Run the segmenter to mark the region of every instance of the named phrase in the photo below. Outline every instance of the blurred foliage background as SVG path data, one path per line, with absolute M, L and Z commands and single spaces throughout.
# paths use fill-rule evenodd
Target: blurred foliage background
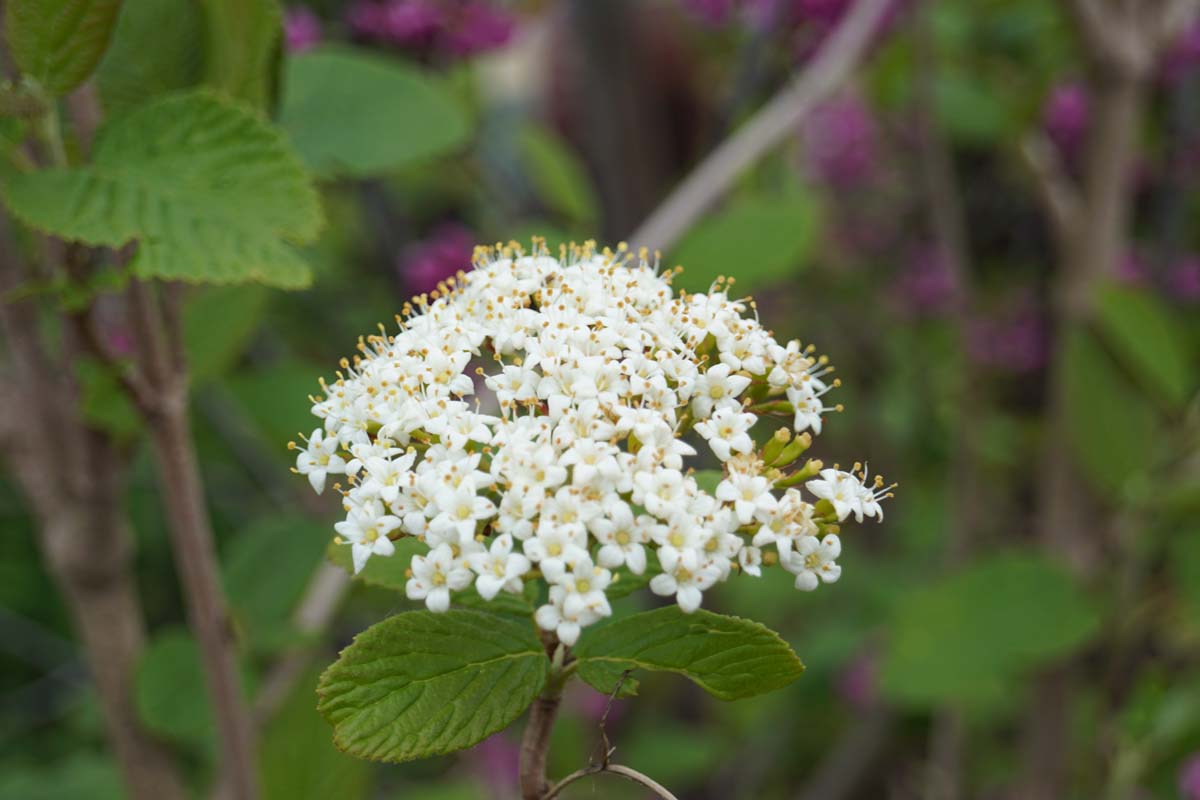
M 1113 275 L 1096 289 L 1086 325 L 1067 324 L 1057 302 L 1061 272 L 1054 231 L 1021 151 L 1032 138 L 1052 151 L 1067 177 L 1086 176 L 1086 151 L 1098 127 L 1091 68 L 1072 15 L 1046 0 L 914 0 L 894 3 L 862 66 L 663 255 L 693 291 L 732 275 L 780 338 L 800 337 L 830 356 L 844 382 L 818 448 L 863 453 L 901 487 L 883 522 L 846 537 L 842 580 L 811 595 L 796 593 L 783 573 L 729 581 L 704 598 L 707 607 L 760 620 L 783 633 L 809 667 L 800 682 L 765 698 L 725 705 L 672 677 L 644 675 L 640 696 L 614 702 L 606 729 L 621 758 L 687 798 L 1015 798 L 1045 742 L 1047 697 L 1064 712 L 1052 754 L 1070 798 L 1200 798 L 1200 254 L 1200 27 L 1186 27 L 1152 67 L 1135 130 L 1128 244 Z M 300 678 L 268 707 L 258 752 L 265 798 L 409 798 L 457 800 L 516 798 L 516 730 L 454 757 L 399 766 L 358 762 L 336 752 L 312 694 L 318 672 L 357 631 L 411 604 L 366 576 L 348 585 L 328 624 L 306 622 L 302 602 L 323 572 L 336 504 L 289 474 L 288 440 L 313 428 L 307 397 L 362 334 L 390 321 L 405 300 L 468 265 L 473 244 L 527 238 L 624 240 L 690 169 L 810 61 L 853 0 L 579 0 L 490 3 L 479 0 L 332 0 L 279 9 L 266 0 L 222 5 L 181 0 L 129 0 L 95 81 L 106 110 L 211 79 L 214 68 L 266 54 L 268 79 L 238 90 L 262 102 L 318 178 L 328 225 L 305 255 L 316 279 L 302 292 L 233 285 L 190 291 L 185 312 L 196 440 L 250 702 L 257 702 L 270 666 L 289 656 Z M 123 797 L 79 643 L 39 552 L 34 523 L 14 482 L 0 478 L 0 797 L 15 800 Z M 135 455 L 125 497 L 136 533 L 137 582 L 152 637 L 136 671 L 135 700 L 144 725 L 174 751 L 197 794 L 211 786 L 215 737 L 195 644 L 186 627 L 153 466 L 138 418 L 107 374 L 82 367 L 80 403 L 88 422 L 117 436 Z M 1081 556 L 1045 535 L 1050 453 L 1068 460 L 1085 483 L 1089 547 Z M 606 698 L 579 684 L 555 733 L 550 774 L 573 771 L 596 755 Z M 569 797 L 643 797 L 612 778 L 573 786 Z M 120 350 L 133 334 L 116 324 L 110 344 Z M 656 601 L 640 594 L 619 602 L 633 609 Z

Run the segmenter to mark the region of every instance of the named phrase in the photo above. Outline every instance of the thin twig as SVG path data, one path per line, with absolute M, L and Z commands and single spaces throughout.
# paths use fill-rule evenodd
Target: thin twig
M 607 720 L 613 705 L 624 683 L 633 670 L 629 669 L 623 671 L 610 694 L 598 724 L 599 731 L 602 739 L 602 752 L 601 767 L 609 766 L 612 753 L 616 750 L 611 745 L 606 731 Z
M 679 800 L 676 796 L 663 786 L 644 774 L 627 766 L 616 764 L 590 766 L 572 773 L 557 783 L 542 796 L 542 800 L 552 800 L 560 794 L 563 789 L 575 782 L 591 775 L 608 774 L 616 775 L 638 784 L 650 790 L 663 800 Z
M 156 395 L 154 407 L 146 417 L 158 462 L 174 557 L 184 593 L 190 625 L 197 639 L 218 730 L 217 737 L 222 757 L 221 790 L 227 790 L 235 800 L 252 800 L 258 793 L 253 730 L 248 709 L 242 696 L 235 650 L 218 572 L 214 541 L 188 418 L 187 376 L 175 352 L 181 324 L 178 305 L 171 301 L 161 306 L 152 285 L 134 280 L 128 292 L 133 320 L 137 330 L 142 368 Z
M 653 249 L 667 249 L 681 237 L 729 187 L 740 173 L 793 131 L 802 119 L 841 85 L 864 54 L 890 4 L 890 0 L 858 0 L 809 65 L 787 86 L 754 115 L 750 120 L 706 158 L 628 238 L 632 244 Z
M 1051 223 L 1051 229 L 1061 249 L 1072 239 L 1082 213 L 1082 199 L 1077 188 L 1066 172 L 1052 144 L 1043 134 L 1029 134 L 1021 146 L 1021 154 L 1032 176 Z

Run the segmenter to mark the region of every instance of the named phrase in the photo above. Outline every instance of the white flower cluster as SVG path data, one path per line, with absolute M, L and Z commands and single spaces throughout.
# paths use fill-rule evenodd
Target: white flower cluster
M 829 366 L 795 341 L 779 345 L 720 280 L 708 294 L 672 294 L 673 270 L 662 274 L 642 255 L 574 246 L 556 259 L 537 241 L 531 256 L 515 246 L 477 249 L 473 269 L 405 308 L 398 333 L 370 336 L 314 402 L 313 412 L 325 422 L 298 448 L 297 468 L 320 493 L 329 475 L 346 475 L 345 520 L 335 526 L 359 571 L 371 556 L 390 556 L 399 537 L 417 537 L 429 550 L 412 558 L 407 594 L 437 612 L 449 608 L 452 593 L 472 587 L 487 600 L 539 577 L 549 585 L 535 620 L 565 643 L 574 644 L 582 628 L 611 613 L 606 590 L 614 580 L 648 576 L 652 592 L 673 597 L 688 613 L 701 605 L 702 592 L 738 571 L 758 576 L 762 565 L 779 563 L 805 591 L 840 577 L 838 524 L 848 516 L 882 518 L 883 481 L 798 460 L 820 428 Z M 721 464 L 706 491 L 688 460 Z M 764 430 L 760 447 L 750 433 L 757 423 L 776 420 L 777 431 Z M 797 488 L 805 481 L 812 503 Z

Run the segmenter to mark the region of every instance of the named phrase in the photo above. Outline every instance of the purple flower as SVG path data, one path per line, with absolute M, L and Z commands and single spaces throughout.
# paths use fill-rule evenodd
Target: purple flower
M 454 275 L 459 271 L 468 271 L 471 267 L 471 261 L 474 250 L 475 238 L 471 230 L 459 223 L 444 223 L 436 228 L 428 238 L 408 246 L 399 260 L 398 269 L 408 288 L 415 294 L 429 292 L 437 288 L 438 283 Z
M 288 52 L 297 53 L 310 49 L 320 43 L 322 36 L 322 28 L 320 19 L 308 7 L 298 6 L 287 10 L 284 22 L 285 41 Z
M 518 771 L 519 751 L 518 747 L 501 733 L 497 733 L 482 741 L 468 752 L 468 758 L 474 771 L 486 786 L 495 789 L 515 790 L 518 784 L 519 775 Z M 502 796 L 508 796 L 506 791 Z
M 1171 264 L 1167 270 L 1166 281 L 1170 296 L 1180 301 L 1192 303 L 1200 301 L 1200 256 L 1190 255 Z
M 349 25 L 357 34 L 363 37 L 403 47 L 422 46 L 428 44 L 440 31 L 444 22 L 444 16 L 440 8 L 428 0 L 391 0 L 387 3 L 374 0 L 362 0 L 352 5 L 348 18 Z
M 871 653 L 864 653 L 857 656 L 846 665 L 835 679 L 835 689 L 845 702 L 855 709 L 860 711 L 872 707 L 878 699 L 877 680 L 877 664 Z
M 626 710 L 625 700 L 613 699 L 610 707 L 610 696 L 588 688 L 581 687 L 579 691 L 571 695 L 571 705 L 580 715 L 593 722 L 599 722 L 607 710 L 608 714 L 607 721 L 613 724 L 622 717 Z
M 348 21 L 355 33 L 362 38 L 402 48 L 419 50 L 457 58 L 464 58 L 499 47 L 509 42 L 516 28 L 516 18 L 500 7 L 478 0 L 360 0 L 350 10 Z
M 905 308 L 917 315 L 934 316 L 943 314 L 950 310 L 957 297 L 958 289 L 954 274 L 949 268 L 945 254 L 938 247 L 925 247 L 918 251 L 912 259 L 909 267 L 896 278 L 895 293 L 903 301 Z
M 1015 306 L 990 317 L 980 317 L 972 322 L 967 345 L 968 355 L 977 365 L 1017 374 L 1032 372 L 1045 366 L 1049 351 L 1049 333 L 1047 325 L 1041 314 L 1030 299 L 1024 299 Z
M 818 179 L 836 188 L 847 188 L 862 184 L 873 174 L 877 159 L 877 127 L 869 108 L 855 95 L 843 95 L 823 104 L 814 111 L 805 131 L 807 159 L 813 172 Z
M 1200 752 L 1192 755 L 1183 763 L 1178 774 L 1178 786 L 1182 800 L 1200 800 Z
M 1162 67 L 1162 76 L 1166 81 L 1171 82 L 1177 81 L 1200 64 L 1200 19 L 1182 33 L 1179 38 L 1168 50 L 1163 60 Z
M 1150 283 L 1150 268 L 1148 263 L 1139 253 L 1132 251 L 1127 253 L 1118 263 L 1116 273 L 1117 281 L 1133 286 L 1141 286 Z
M 683 0 L 683 5 L 688 12 L 709 26 L 718 27 L 728 22 L 735 6 L 735 0 Z M 776 0 L 766 0 L 771 3 Z
M 1046 102 L 1043 112 L 1043 126 L 1049 138 L 1053 141 L 1065 158 L 1072 159 L 1076 157 L 1086 137 L 1090 111 L 1089 101 L 1085 90 L 1079 83 L 1060 84 L 1052 90 Z
M 482 2 L 468 2 L 457 9 L 450 23 L 443 33 L 442 43 L 445 50 L 458 57 L 466 57 L 498 48 L 510 41 L 516 27 L 516 19 L 504 9 Z
M 832 25 L 839 21 L 849 7 L 853 5 L 854 0 L 793 0 L 793 12 L 796 18 L 805 22 L 812 22 L 825 25 Z

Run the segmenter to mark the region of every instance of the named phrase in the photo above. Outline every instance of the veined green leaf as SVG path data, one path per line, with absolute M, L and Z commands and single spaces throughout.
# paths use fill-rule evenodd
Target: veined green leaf
M 720 699 L 732 700 L 769 692 L 787 685 L 800 676 L 805 668 L 792 649 L 775 632 L 756 622 L 700 610 L 687 615 L 674 605 L 633 615 L 585 632 L 574 652 L 579 661 L 578 675 L 600 692 L 612 692 L 616 676 L 626 669 L 646 669 L 680 673 Z
M 7 3 L 5 20 L 7 39 L 13 58 L 23 73 L 35 79 L 54 95 L 63 95 L 83 82 L 91 74 L 105 52 L 114 27 L 121 0 L 11 0 Z
M 398 762 L 456 751 L 473 745 L 513 722 L 542 690 L 551 665 L 531 623 L 471 610 L 452 610 L 443 614 L 421 611 L 398 614 L 362 632 L 322 676 L 318 690 L 320 711 L 334 727 L 334 742 L 339 748 L 362 758 Z
M 254 114 L 211 93 L 202 91 L 160 98 L 108 123 L 97 138 L 92 164 L 77 168 L 10 174 L 1 189 L 12 213 L 34 228 L 91 245 L 119 246 L 136 239 L 139 246 L 130 268 L 140 277 L 219 283 L 256 281 L 284 287 L 302 287 L 310 281 L 310 269 L 290 244 L 311 242 L 319 229 L 322 216 L 314 186 L 280 135 Z

